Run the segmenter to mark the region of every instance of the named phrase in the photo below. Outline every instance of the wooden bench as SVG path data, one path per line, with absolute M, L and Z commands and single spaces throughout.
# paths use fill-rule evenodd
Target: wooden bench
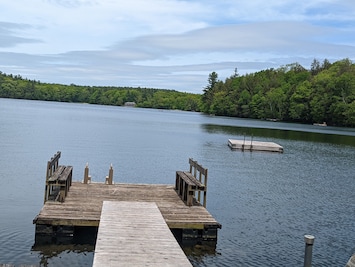
M 44 202 L 49 200 L 53 200 L 57 201 L 64 202 L 65 198 L 67 195 L 70 187 L 72 183 L 72 176 L 73 166 L 67 166 L 59 165 L 59 159 L 61 154 L 62 153 L 58 151 L 50 161 L 48 161 L 47 168 L 46 182 Z
M 47 182 L 49 190 L 47 200 L 51 198 L 57 201 L 64 202 L 65 198 L 66 197 L 72 182 L 72 173 L 73 167 L 71 166 L 58 166 L 57 170 L 50 176 Z
M 176 171 L 176 176 L 175 189 L 183 201 L 189 206 L 193 206 L 195 201 L 201 204 L 201 192 L 204 192 L 203 206 L 206 207 L 207 180 L 207 169 L 204 168 L 191 158 L 189 160 L 190 167 L 190 171 Z M 204 180 L 202 183 L 202 176 L 204 176 Z M 199 175 L 197 179 L 197 171 Z M 197 200 L 196 197 L 196 191 L 197 193 Z

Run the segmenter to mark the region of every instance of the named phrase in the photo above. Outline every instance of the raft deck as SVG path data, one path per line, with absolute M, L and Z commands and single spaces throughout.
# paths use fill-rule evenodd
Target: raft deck
M 282 146 L 273 142 L 264 142 L 249 140 L 239 140 L 229 139 L 228 141 L 228 145 L 231 149 L 236 150 L 238 149 L 244 151 L 244 150 L 253 151 L 261 151 L 276 152 L 283 153 L 284 150 Z

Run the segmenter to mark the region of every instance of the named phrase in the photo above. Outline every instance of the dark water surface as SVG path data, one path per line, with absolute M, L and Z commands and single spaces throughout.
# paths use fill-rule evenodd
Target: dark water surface
M 355 251 L 355 129 L 349 129 L 205 116 L 198 113 L 48 102 L 0 99 L 0 263 L 33 264 L 44 266 L 92 266 L 93 246 L 78 245 L 32 248 L 34 241 L 34 228 L 32 221 L 43 205 L 44 183 L 47 160 L 58 150 L 62 151 L 61 164 L 74 166 L 74 180 L 82 180 L 85 164 L 89 163 L 93 181 L 104 181 L 111 163 L 114 168 L 114 178 L 115 182 L 173 184 L 176 170 L 188 170 L 188 158 L 192 157 L 210 170 L 207 197 L 207 209 L 223 226 L 219 233 L 217 251 L 204 253 L 196 249 L 189 252 L 189 258 L 194 266 L 303 266 L 304 247 L 303 234 L 313 234 L 316 238 L 313 251 L 313 266 L 344 266 L 349 258 Z M 284 147 L 285 154 L 272 153 L 231 151 L 227 145 L 228 138 L 243 139 L 245 135 L 247 139 L 276 142 Z

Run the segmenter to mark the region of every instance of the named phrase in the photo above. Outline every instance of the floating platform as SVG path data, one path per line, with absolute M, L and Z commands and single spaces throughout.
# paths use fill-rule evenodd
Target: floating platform
M 284 150 L 282 146 L 273 142 L 264 142 L 249 140 L 239 140 L 229 139 L 228 142 L 228 146 L 232 149 L 238 149 L 244 151 L 246 150 L 251 151 L 261 151 L 276 152 L 283 153 Z
M 104 201 L 103 204 L 93 263 L 93 267 L 112 266 L 148 266 L 157 267 L 161 266 L 192 267 L 192 266 L 174 237 L 161 214 L 156 204 L 151 202 Z

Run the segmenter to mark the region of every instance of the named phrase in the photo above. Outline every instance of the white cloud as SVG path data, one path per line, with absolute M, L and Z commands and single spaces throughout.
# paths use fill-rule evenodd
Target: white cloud
M 355 2 L 348 0 L 292 0 L 288 1 L 278 0 L 243 0 L 239 1 L 227 0 L 216 1 L 142 0 L 122 1 L 104 0 L 33 0 L 30 5 L 26 0 L 11 1 L 4 0 L 0 12 L 0 53 L 2 61 L 0 71 L 43 81 L 69 84 L 135 86 L 166 88 L 188 91 L 201 92 L 206 82 L 209 73 L 216 70 L 222 79 L 232 74 L 236 67 L 241 74 L 290 63 L 298 62 L 308 67 L 314 58 L 336 60 L 348 57 L 354 60 L 355 48 L 355 19 L 353 15 L 355 11 Z

